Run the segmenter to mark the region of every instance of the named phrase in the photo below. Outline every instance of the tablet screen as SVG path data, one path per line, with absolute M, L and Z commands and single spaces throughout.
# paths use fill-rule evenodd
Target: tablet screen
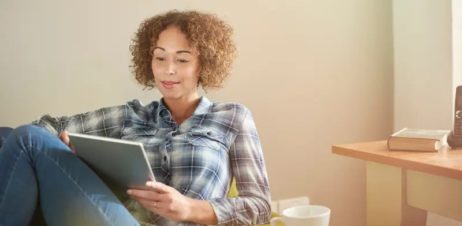
M 142 144 L 137 142 L 128 141 L 117 139 L 81 134 L 69 133 L 70 143 L 74 147 L 76 155 L 79 157 L 99 175 L 104 178 L 108 178 L 117 184 L 125 188 L 134 187 L 143 187 L 148 180 L 154 181 L 154 177 L 153 172 Z

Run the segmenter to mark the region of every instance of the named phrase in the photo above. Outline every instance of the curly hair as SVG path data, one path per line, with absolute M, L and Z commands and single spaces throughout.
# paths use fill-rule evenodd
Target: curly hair
M 224 80 L 229 76 L 232 64 L 236 54 L 236 49 L 233 41 L 231 38 L 233 30 L 229 25 L 214 15 L 195 11 L 178 11 L 174 10 L 162 14 L 151 17 L 142 22 L 132 41 L 130 48 L 132 56 L 132 63 L 131 67 L 137 81 L 146 88 L 151 89 L 155 87 L 154 75 L 151 67 L 152 55 L 152 49 L 157 42 L 160 33 L 168 27 L 173 25 L 179 28 L 186 36 L 192 48 L 196 48 L 199 52 L 200 72 L 199 84 L 204 88 L 221 88 Z

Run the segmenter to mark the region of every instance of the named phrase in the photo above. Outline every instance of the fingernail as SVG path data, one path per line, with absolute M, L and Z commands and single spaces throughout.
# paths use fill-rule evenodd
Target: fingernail
M 131 190 L 127 190 L 127 194 L 131 195 L 132 193 L 132 191 Z
M 148 181 L 147 183 L 146 181 L 146 186 L 152 186 L 154 184 L 150 181 Z

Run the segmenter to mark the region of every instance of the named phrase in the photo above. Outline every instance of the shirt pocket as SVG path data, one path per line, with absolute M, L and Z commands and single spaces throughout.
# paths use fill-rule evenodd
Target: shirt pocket
M 169 130 L 161 128 L 156 128 L 143 122 L 133 121 L 128 121 L 130 122 L 126 122 L 125 126 L 122 131 L 122 139 L 134 141 L 141 142 L 145 144 L 152 143 L 158 143 L 164 140 L 165 137 Z
M 188 133 L 188 137 L 189 143 L 190 143 L 195 146 L 198 146 L 211 148 L 217 150 L 227 150 L 229 145 L 228 144 L 228 139 L 225 133 L 221 131 L 212 129 L 210 128 L 192 128 Z

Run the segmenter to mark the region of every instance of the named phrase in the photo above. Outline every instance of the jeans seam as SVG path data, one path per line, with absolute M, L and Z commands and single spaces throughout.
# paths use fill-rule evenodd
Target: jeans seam
M 14 164 L 10 174 L 7 177 L 8 182 L 7 183 L 2 199 L 0 201 L 0 205 L 1 207 L 5 199 L 6 195 L 7 192 L 11 183 L 11 178 L 16 169 L 17 165 L 19 159 L 23 153 L 23 151 L 21 150 L 19 155 L 14 159 Z
M 111 224 L 113 223 L 110 219 L 101 209 L 88 195 L 85 191 L 75 180 L 59 163 L 60 162 L 56 161 L 51 157 L 44 153 L 44 156 L 51 160 L 61 171 L 63 173 L 75 184 L 79 191 L 83 193 L 85 198 L 87 198 L 90 202 L 90 203 L 94 205 L 103 216 L 106 221 Z

